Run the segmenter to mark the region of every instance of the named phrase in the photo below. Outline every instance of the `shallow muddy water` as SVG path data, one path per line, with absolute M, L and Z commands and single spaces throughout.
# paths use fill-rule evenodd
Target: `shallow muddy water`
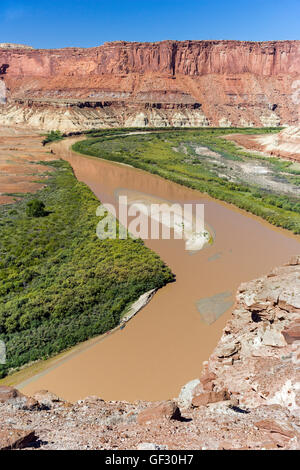
M 96 395 L 107 400 L 160 400 L 178 396 L 181 387 L 188 381 L 199 376 L 203 361 L 207 360 L 219 340 L 224 326 L 230 315 L 237 287 L 242 282 L 261 276 L 272 268 L 287 261 L 291 255 L 300 253 L 300 239 L 240 210 L 158 177 L 130 167 L 72 153 L 68 148 L 73 143 L 70 139 L 55 145 L 55 153 L 70 162 L 78 179 L 85 182 L 102 202 L 113 203 L 121 190 L 133 191 L 173 202 L 196 202 L 205 204 L 205 221 L 215 234 L 214 244 L 192 255 L 186 251 L 184 240 L 149 240 L 144 243 L 159 254 L 176 275 L 176 281 L 159 290 L 149 304 L 136 315 L 123 329 L 97 341 L 59 361 L 49 369 L 19 386 L 27 394 L 46 388 L 72 402 L 90 395 Z

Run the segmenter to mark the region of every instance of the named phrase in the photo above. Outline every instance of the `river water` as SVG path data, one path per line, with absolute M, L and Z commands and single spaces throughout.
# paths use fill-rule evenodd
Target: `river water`
M 254 216 L 194 191 L 145 172 L 130 167 L 76 154 L 69 149 L 73 140 L 69 139 L 54 145 L 56 154 L 70 162 L 78 179 L 86 183 L 101 201 L 115 203 L 120 190 L 146 194 L 148 199 L 152 197 L 178 203 L 193 202 L 203 203 L 205 207 L 205 222 L 212 230 L 215 236 L 213 244 L 192 255 L 186 251 L 184 240 L 146 240 L 145 244 L 157 252 L 176 275 L 176 281 L 159 290 L 149 304 L 136 315 L 123 329 L 80 348 L 66 358 L 60 360 L 52 367 L 21 385 L 22 391 L 29 394 L 41 389 L 47 389 L 68 400 L 73 401 L 92 395 L 96 395 L 106 400 L 161 400 L 178 396 L 181 387 L 190 380 L 199 376 L 203 361 L 207 360 L 221 336 L 223 328 L 231 313 L 236 290 L 240 283 L 261 276 L 274 267 L 287 262 L 290 256 L 300 253 L 300 237 L 294 236 L 287 231 L 276 228 Z

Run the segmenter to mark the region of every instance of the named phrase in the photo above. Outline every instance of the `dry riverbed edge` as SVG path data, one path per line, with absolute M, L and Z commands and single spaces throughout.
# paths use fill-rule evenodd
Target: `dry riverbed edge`
M 46 391 L 39 391 L 30 398 L 9 387 L 0 387 L 0 448 L 9 448 L 74 449 L 228 449 L 300 449 L 300 378 L 299 374 L 300 344 L 300 256 L 295 256 L 284 266 L 275 269 L 266 276 L 241 285 L 237 294 L 235 308 L 224 329 L 222 338 L 206 363 L 200 376 L 182 388 L 179 398 L 159 403 L 143 402 L 106 401 L 94 396 L 71 404 Z

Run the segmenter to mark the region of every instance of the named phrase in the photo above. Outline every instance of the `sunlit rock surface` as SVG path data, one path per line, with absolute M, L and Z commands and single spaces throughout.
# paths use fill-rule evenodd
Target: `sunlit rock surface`
M 0 123 L 4 125 L 25 124 L 29 126 L 48 130 L 59 129 L 66 132 L 96 127 L 193 126 L 239 126 L 243 127 L 262 126 L 299 125 L 300 87 L 300 41 L 251 42 L 235 41 L 165 41 L 154 43 L 143 43 L 118 41 L 87 49 L 73 48 L 50 50 L 32 49 L 26 46 L 0 44 L 0 75 L 7 89 L 7 102 L 0 110 Z

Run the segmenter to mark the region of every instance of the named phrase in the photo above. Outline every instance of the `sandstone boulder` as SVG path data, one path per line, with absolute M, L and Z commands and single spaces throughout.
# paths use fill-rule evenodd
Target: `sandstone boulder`
M 233 341 L 231 339 L 227 339 L 223 337 L 219 343 L 215 350 L 216 355 L 220 358 L 225 358 L 230 357 L 237 353 L 240 349 L 241 346 L 239 342 Z
M 272 433 L 277 433 L 289 438 L 293 438 L 296 434 L 296 431 L 291 428 L 290 426 L 288 427 L 273 420 L 267 419 L 254 423 L 256 424 L 254 425 L 259 428 L 257 429 L 262 429 L 268 431 Z
M 181 415 L 180 411 L 176 403 L 172 401 L 167 401 L 159 403 L 157 406 L 150 407 L 140 412 L 137 418 L 137 422 L 141 425 L 157 421 L 163 419 L 171 420 L 172 419 L 180 419 Z
M 214 386 L 213 381 L 216 377 L 216 374 L 206 369 L 205 368 L 201 375 L 200 380 L 201 383 L 204 390 L 208 391 L 212 391 Z
M 192 406 L 194 407 L 198 407 L 207 405 L 210 403 L 215 403 L 220 401 L 229 400 L 229 395 L 227 391 L 225 390 L 221 390 L 223 391 L 207 391 L 199 394 L 194 397 L 192 401 Z
M 273 327 L 269 326 L 268 326 L 265 331 L 262 338 L 262 344 L 269 346 L 278 347 L 282 347 L 286 346 L 286 342 L 283 336 L 279 330 Z
M 274 420 L 269 419 L 265 419 L 255 423 L 255 426 L 259 429 L 265 431 L 268 436 L 278 447 L 282 447 L 286 446 L 287 442 L 292 439 L 300 438 L 295 429 L 293 429 L 290 425 L 279 423 Z
M 36 436 L 34 431 L 27 431 L 16 429 L 5 428 L 0 430 L 0 450 L 4 450 L 21 449 L 33 444 L 37 440 L 37 436 Z
M 15 388 L 7 386 L 0 386 L 0 403 L 4 403 L 12 400 L 20 396 L 20 393 Z
M 187 408 L 191 405 L 195 392 L 196 389 L 200 383 L 200 379 L 194 379 L 189 382 L 183 386 L 180 392 L 180 394 L 178 398 L 178 403 L 181 408 Z
M 288 328 L 284 329 L 282 333 L 285 339 L 288 344 L 292 344 L 293 342 L 298 341 L 300 340 L 300 321 L 298 322 L 294 321 L 296 322 L 291 323 Z
M 30 410 L 39 409 L 39 404 L 34 398 L 28 397 L 24 395 L 16 389 L 12 387 L 6 386 L 0 386 L 0 403 L 7 403 L 19 409 Z
M 38 402 L 39 404 L 47 407 L 51 407 L 53 404 L 58 403 L 64 401 L 59 398 L 59 397 L 52 393 L 47 390 L 42 390 L 35 393 L 32 398 Z

